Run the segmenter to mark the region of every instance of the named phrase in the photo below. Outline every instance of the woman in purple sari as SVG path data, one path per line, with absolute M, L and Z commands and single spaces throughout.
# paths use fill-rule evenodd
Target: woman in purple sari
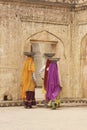
M 47 102 L 51 101 L 52 108 L 55 109 L 56 107 L 56 101 L 58 98 L 59 94 L 61 90 L 59 78 L 58 71 L 58 67 L 57 62 L 53 61 L 52 61 L 49 66 L 48 76 L 47 81 L 46 94 L 46 100 Z

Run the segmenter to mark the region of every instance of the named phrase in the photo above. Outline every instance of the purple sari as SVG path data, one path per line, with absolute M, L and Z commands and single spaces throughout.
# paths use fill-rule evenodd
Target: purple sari
M 50 63 L 48 74 L 47 84 L 46 91 L 46 100 L 48 101 L 52 100 L 53 101 L 56 99 L 59 94 L 61 89 L 60 84 L 58 73 L 58 67 L 56 62 L 51 62 L 53 63 Z

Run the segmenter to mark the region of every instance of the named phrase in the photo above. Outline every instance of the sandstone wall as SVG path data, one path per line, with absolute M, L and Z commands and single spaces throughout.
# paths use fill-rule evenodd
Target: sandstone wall
M 24 51 L 29 51 L 30 49 L 30 45 L 32 44 L 34 49 L 37 53 L 36 62 L 36 67 L 38 71 L 43 64 L 44 60 L 43 53 L 46 52 L 51 51 L 56 52 L 56 57 L 60 57 L 60 61 L 58 63 L 60 71 L 61 79 L 61 84 L 63 88 L 61 93 L 62 97 L 72 98 L 85 97 L 83 93 L 84 93 L 85 89 L 83 90 L 82 84 L 83 80 L 82 72 L 84 72 L 79 70 L 82 69 L 83 64 L 83 60 L 81 63 L 81 52 L 82 40 L 86 34 L 87 30 L 87 26 L 86 24 L 87 18 L 83 16 L 85 15 L 86 17 L 86 10 L 82 11 L 76 11 L 78 12 L 71 11 L 70 7 L 60 6 L 62 7 L 58 6 L 50 5 L 52 6 L 46 5 L 33 3 L 23 2 L 24 3 L 18 2 L 2 2 L 1 0 L 0 5 L 0 99 L 3 99 L 4 95 L 8 95 L 9 99 L 17 100 L 21 98 L 21 78 L 22 66 L 25 59 L 24 55 L 23 54 Z M 43 84 L 37 74 L 37 79 L 38 77 L 37 83 L 39 86 Z M 52 50 L 52 46 L 55 42 L 56 44 Z M 40 61 L 40 67 L 38 64 Z M 50 49 L 47 48 L 49 45 Z M 54 42 L 52 45 L 52 41 Z

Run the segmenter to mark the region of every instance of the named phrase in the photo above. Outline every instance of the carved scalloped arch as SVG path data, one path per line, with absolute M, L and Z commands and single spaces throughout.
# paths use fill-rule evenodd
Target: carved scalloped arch
M 47 42 L 52 42 L 62 44 L 63 48 L 63 52 L 64 54 L 63 54 L 65 58 L 65 50 L 65 49 L 63 41 L 57 36 L 54 34 L 46 30 L 41 30 L 43 31 L 37 32 L 33 34 L 29 37 L 27 38 L 25 43 L 24 50 L 25 51 L 30 51 L 31 41 L 38 41 L 46 43 Z

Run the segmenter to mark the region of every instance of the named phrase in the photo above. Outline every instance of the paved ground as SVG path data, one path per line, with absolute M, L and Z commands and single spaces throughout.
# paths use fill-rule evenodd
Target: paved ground
M 0 130 L 87 130 L 87 104 L 83 107 L 71 107 L 71 103 L 69 106 L 69 103 L 67 108 L 67 104 L 62 104 L 60 108 L 58 108 L 55 110 L 49 109 L 51 108 L 46 108 L 42 105 L 43 106 L 39 105 L 38 106 L 31 109 L 26 109 L 22 106 L 16 107 L 0 107 Z M 42 94 L 41 89 L 36 89 L 36 98 L 37 100 L 44 99 L 44 95 Z M 75 106 L 75 103 L 73 103 L 72 106 Z
M 0 130 L 87 130 L 87 107 L 61 107 L 55 110 L 51 110 L 50 108 L 38 107 L 37 107 L 30 109 L 26 109 L 22 106 L 20 107 L 0 107 Z

